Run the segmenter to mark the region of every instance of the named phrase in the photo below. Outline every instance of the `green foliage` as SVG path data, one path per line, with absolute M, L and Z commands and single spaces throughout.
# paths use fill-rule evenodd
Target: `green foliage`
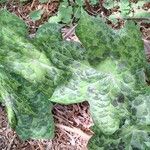
M 76 33 L 80 40 L 83 44 L 87 51 L 88 56 L 87 57 L 90 64 L 92 68 L 94 68 L 97 73 L 96 79 L 87 84 L 84 83 L 84 89 L 87 88 L 86 96 L 88 96 L 83 99 L 88 99 L 90 104 L 91 114 L 95 123 L 95 137 L 91 138 L 90 148 L 91 150 L 104 149 L 129 149 L 136 148 L 144 150 L 150 148 L 150 139 L 149 135 L 150 131 L 150 109 L 149 111 L 150 103 L 150 89 L 145 82 L 145 76 L 144 71 L 149 65 L 146 61 L 144 53 L 143 42 L 142 42 L 139 28 L 131 21 L 126 22 L 125 27 L 117 33 L 108 27 L 103 21 L 98 18 L 90 17 L 87 14 L 83 13 L 77 26 Z M 87 80 L 89 78 L 87 76 L 82 78 Z M 96 77 L 93 74 L 92 77 Z M 83 83 L 80 81 L 81 85 Z M 79 91 L 83 89 L 82 87 Z
M 60 4 L 58 12 L 61 17 L 61 21 L 64 23 L 69 23 L 72 17 L 73 11 L 72 12 L 72 7 L 68 5 L 68 3 L 69 2 L 65 1 Z
M 43 10 L 37 10 L 30 12 L 29 16 L 33 21 L 37 21 L 37 20 L 41 19 L 42 13 L 43 15 Z
M 129 0 L 122 0 L 118 2 L 117 0 L 111 1 L 112 0 L 108 0 L 104 1 L 104 2 L 103 6 L 108 9 L 111 9 L 117 6 L 119 7 L 119 10 L 117 12 L 113 12 L 109 17 L 109 19 L 113 21 L 114 22 L 117 20 L 115 19 L 119 19 L 136 18 L 147 19 L 147 21 L 150 17 L 150 15 L 148 11 L 144 9 L 143 8 L 144 4 L 145 4 L 150 1 L 148 0 L 139 0 L 134 2 Z
M 112 9 L 115 7 L 119 7 L 118 11 L 112 12 L 112 13 L 109 17 L 108 15 L 108 19 L 115 23 L 119 20 L 117 19 L 127 19 L 136 18 L 140 19 L 149 20 L 150 17 L 150 13 L 146 10 L 143 9 L 144 4 L 145 4 L 149 1 L 147 0 L 140 0 L 136 2 L 134 2 L 127 0 L 120 0 L 122 1 L 114 0 L 106 0 L 101 4 L 107 9 Z M 49 22 L 52 23 L 56 23 L 61 22 L 66 24 L 70 24 L 71 23 L 75 20 L 75 21 L 79 19 L 81 15 L 81 7 L 83 7 L 85 1 L 83 0 L 78 0 L 72 1 L 64 0 L 60 2 L 60 3 L 58 11 L 56 15 L 49 18 Z M 90 0 L 89 3 L 91 5 L 95 5 L 99 3 L 99 1 L 97 0 Z
M 52 104 L 48 100 L 51 96 L 53 87 L 57 84 L 57 75 L 54 74 L 59 72 L 58 68 L 53 67 L 44 53 L 37 49 L 31 42 L 27 37 L 27 29 L 25 23 L 17 17 L 9 13 L 5 10 L 1 10 L 0 13 L 1 18 L 0 23 L 1 28 L 0 32 L 0 36 L 1 46 L 0 45 L 1 64 L 0 79 L 1 83 L 0 88 L 0 94 L 7 109 L 8 115 L 8 119 L 12 127 L 15 128 L 18 134 L 22 139 L 37 138 L 52 138 L 54 134 L 54 125 L 52 116 L 51 112 Z M 55 82 L 51 80 L 54 78 Z
M 95 135 L 92 139 L 90 145 L 90 150 L 109 149 L 132 149 L 137 148 L 143 150 L 150 148 L 150 140 L 149 136 L 150 132 L 150 90 L 145 81 L 145 69 L 150 68 L 146 60 L 144 52 L 144 48 L 139 28 L 133 21 L 127 21 L 124 27 L 117 32 L 106 25 L 102 19 L 90 16 L 82 10 L 80 19 L 76 29 L 76 33 L 82 44 L 79 43 L 63 41 L 60 33 L 61 25 L 53 23 L 46 23 L 39 28 L 34 39 L 27 38 L 27 31 L 26 26 L 23 21 L 5 10 L 0 10 L 0 16 L 1 17 L 0 24 L 1 28 L 0 33 L 0 40 L 2 44 L 0 46 L 0 83 L 0 95 L 6 107 L 9 121 L 11 126 L 16 129 L 17 134 L 23 139 L 33 138 L 36 139 L 46 139 L 54 137 L 54 125 L 51 111 L 53 102 L 63 104 L 70 104 L 88 101 L 90 105 L 90 111 L 94 121 L 94 127 Z
M 50 23 L 56 23 L 61 22 L 67 24 L 73 23 L 71 22 L 75 19 L 78 19 L 80 17 L 81 7 L 83 6 L 84 2 L 84 0 L 77 0 L 74 2 L 72 2 L 72 3 L 67 0 L 63 0 L 60 4 L 58 10 L 57 15 L 50 17 L 49 20 Z

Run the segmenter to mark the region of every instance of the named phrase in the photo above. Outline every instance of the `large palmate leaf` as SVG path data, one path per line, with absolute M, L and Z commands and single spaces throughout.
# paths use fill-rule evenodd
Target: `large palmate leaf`
M 120 130 L 120 125 L 122 124 L 122 120 L 128 120 L 132 116 L 132 112 L 130 108 L 131 103 L 139 94 L 144 95 L 145 91 L 149 91 L 145 81 L 145 71 L 148 65 L 145 58 L 143 44 L 138 27 L 131 21 L 127 22 L 125 26 L 121 31 L 117 32 L 113 31 L 104 24 L 104 22 L 97 19 L 93 17 L 89 17 L 87 14 L 83 13 L 80 20 L 76 30 L 76 33 L 86 49 L 87 56 L 82 60 L 75 60 L 69 67 L 72 73 L 73 73 L 71 79 L 67 83 L 57 87 L 52 96 L 51 101 L 59 103 L 68 104 L 79 102 L 86 100 L 89 102 L 90 106 L 91 113 L 96 126 L 101 134 L 107 135 L 111 135 Z M 112 141 L 115 140 L 112 136 Z M 96 47 L 93 47 L 95 43 Z M 141 130 L 144 130 L 144 126 Z M 150 96 L 148 92 L 148 96 Z
M 150 124 L 149 120 L 150 116 L 149 108 L 150 104 L 150 97 L 149 93 L 150 87 L 145 94 L 139 94 L 139 96 L 133 100 L 130 108 L 129 111 L 131 114 L 131 115 L 127 117 L 122 119 L 121 122 L 119 130 L 113 134 L 108 136 L 104 134 L 95 126 L 93 129 L 95 133 L 95 134 L 94 138 L 93 136 L 90 143 L 89 144 L 89 149 L 93 150 L 102 149 L 110 149 L 114 150 L 117 149 L 130 150 L 134 149 L 147 150 L 150 148 L 150 135 L 149 137 L 150 131 Z
M 23 22 L 15 16 L 4 10 L 0 10 L 0 23 L 1 27 L 0 34 L 0 40 L 2 41 L 0 47 L 0 53 L 1 57 L 0 62 L 2 68 L 0 72 L 1 76 L 0 94 L 6 107 L 8 114 L 8 119 L 12 127 L 15 128 L 19 136 L 23 139 L 36 138 L 40 139 L 51 138 L 54 136 L 54 125 L 52 115 L 51 113 L 52 105 L 48 100 L 51 96 L 53 92 L 54 88 L 59 82 L 59 77 L 63 72 L 56 68 L 48 59 L 43 52 L 40 52 L 37 47 L 33 45 L 26 35 L 27 31 Z
M 52 96 L 51 101 L 61 103 L 68 104 L 77 102 L 81 102 L 85 100 L 89 101 L 90 105 L 91 113 L 96 124 L 99 128 L 105 134 L 111 134 L 118 130 L 119 128 L 120 121 L 123 116 L 129 115 L 129 112 L 127 111 L 128 105 L 130 105 L 129 101 L 134 99 L 134 98 L 143 91 L 139 90 L 145 87 L 146 85 L 144 78 L 144 71 L 147 64 L 145 60 L 144 53 L 143 44 L 140 36 L 140 32 L 137 28 L 133 22 L 128 22 L 124 29 L 118 34 L 117 34 L 106 26 L 103 21 L 98 20 L 93 17 L 90 17 L 86 14 L 84 12 L 78 25 L 76 32 L 81 41 L 87 50 L 87 59 L 83 60 L 74 61 L 70 66 L 71 73 L 73 71 L 72 78 L 64 85 L 58 86 Z M 85 30 L 89 30 L 88 34 L 91 30 L 91 35 L 85 34 Z M 94 50 L 94 47 L 93 47 L 95 40 L 97 46 Z M 104 47 L 101 48 L 101 43 L 105 46 L 106 44 L 108 48 Z M 129 47 L 127 43 L 131 43 L 132 41 L 132 46 Z M 103 39 L 106 39 L 105 44 L 102 43 Z M 96 59 L 96 57 L 100 57 L 101 59 Z M 122 32 L 127 29 L 126 33 Z M 101 25 L 98 28 L 98 23 Z M 117 46 L 119 42 L 120 46 Z M 94 24 L 96 26 L 93 28 Z M 107 31 L 109 33 L 106 35 Z M 99 38 L 96 36 L 99 35 Z M 134 41 L 134 37 L 136 38 Z
M 127 120 L 133 115 L 131 109 L 130 110 L 131 100 L 135 104 L 139 100 L 143 105 L 138 106 L 135 113 L 138 122 L 139 117 L 146 121 L 140 129 L 140 131 L 136 131 L 136 126 L 133 131 L 131 127 L 130 132 L 133 132 L 132 137 L 130 143 L 127 139 L 129 138 L 123 139 L 126 145 L 124 145 L 126 149 L 131 148 L 131 144 L 134 147 L 144 149 L 149 147 L 149 139 L 144 140 L 142 137 L 139 141 L 137 137 L 138 133 L 147 136 L 148 138 L 150 129 L 148 126 L 150 125 L 148 121 L 149 121 L 150 116 L 148 108 L 146 108 L 150 106 L 149 101 L 150 98 L 149 87 L 147 87 L 145 80 L 145 74 L 144 72 L 149 66 L 146 61 L 144 53 L 143 43 L 141 39 L 140 32 L 136 25 L 132 21 L 127 22 L 124 28 L 120 31 L 116 33 L 114 30 L 113 34 L 108 27 L 104 24 L 96 27 L 96 23 L 100 20 L 90 16 L 88 20 L 88 15 L 84 13 L 82 17 L 76 30 L 76 33 L 86 49 L 89 49 L 90 52 L 88 56 L 89 57 L 89 62 L 94 69 L 99 72 L 106 74 L 105 78 L 100 80 L 98 78 L 91 87 L 87 94 L 89 94 L 87 98 L 90 104 L 91 113 L 97 127 L 95 141 L 95 145 L 93 142 L 91 150 L 103 148 L 109 149 L 108 145 L 113 146 L 110 144 L 118 144 L 115 146 L 120 146 L 120 138 L 126 136 L 121 134 L 118 135 L 118 141 L 117 143 L 116 135 L 113 137 L 114 134 L 118 132 L 121 128 L 122 120 Z M 105 44 L 109 48 L 99 48 L 103 42 L 99 42 L 99 44 L 95 50 L 93 46 L 95 42 L 98 44 L 97 40 L 102 41 L 105 39 Z M 112 139 L 108 137 L 108 139 L 103 138 L 108 134 L 111 135 Z M 95 62 L 95 55 L 102 58 L 100 59 L 98 58 Z M 89 29 L 90 35 L 84 33 Z M 112 42 L 106 42 L 108 38 Z M 127 125 L 127 128 L 130 128 L 131 124 Z M 118 147 L 114 147 L 114 149 L 121 149 Z M 94 61 L 90 59 L 94 57 Z M 96 146 L 99 142 L 100 146 Z M 96 37 L 99 33 L 99 38 Z M 101 142 L 106 140 L 106 143 Z M 143 147 L 142 144 L 138 142 L 143 142 Z M 146 127 L 148 130 L 144 131 Z M 110 32 L 107 35 L 106 32 Z M 147 145 L 145 147 L 145 141 Z M 93 95 L 94 92 L 95 98 Z M 145 96 L 145 92 L 147 93 Z M 136 122 L 132 121 L 136 124 Z M 101 133 L 99 134 L 97 132 Z
M 93 137 L 92 138 L 89 144 L 89 150 L 102 150 L 109 149 L 114 150 L 118 149 L 125 150 L 130 150 L 134 149 L 147 150 L 150 148 L 150 140 L 149 133 L 150 130 L 147 128 L 146 127 L 140 128 L 136 126 L 132 126 L 130 125 L 128 126 L 121 130 L 123 131 L 117 132 L 115 133 L 110 136 L 107 136 L 99 132 L 99 130 L 95 128 L 96 129 L 92 129 L 95 131 L 96 135 Z

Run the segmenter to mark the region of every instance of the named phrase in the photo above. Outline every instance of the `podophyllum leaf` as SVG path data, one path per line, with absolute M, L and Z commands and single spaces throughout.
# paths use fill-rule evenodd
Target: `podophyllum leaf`
M 131 75 L 130 71 L 127 70 L 127 68 L 120 73 L 118 71 L 119 65 L 123 65 L 125 64 L 121 64 L 117 65 L 117 61 L 107 59 L 102 63 L 96 71 L 99 72 L 104 72 L 103 74 L 103 78 L 98 78 L 96 79 L 98 80 L 91 84 L 89 84 L 88 90 L 88 94 L 90 106 L 91 113 L 93 117 L 93 119 L 95 123 L 104 134 L 112 134 L 119 129 L 120 122 L 121 118 L 128 115 L 126 103 L 130 97 L 131 100 L 137 94 L 134 90 L 135 86 L 135 77 Z M 111 65 L 111 68 L 108 67 Z
M 147 150 L 150 149 L 150 136 L 149 138 L 150 129 L 149 132 L 147 132 L 139 130 L 140 131 L 134 131 L 132 134 L 131 144 L 132 148 L 137 148 L 142 150 L 146 150 L 145 149 Z
M 91 150 L 102 149 L 123 149 L 127 150 L 132 149 L 138 149 L 142 150 L 149 149 L 150 147 L 149 142 L 150 144 L 150 139 L 149 135 L 150 133 L 149 120 L 150 116 L 149 111 L 149 101 L 150 97 L 149 92 L 150 89 L 149 88 L 145 88 L 146 92 L 145 94 L 139 94 L 139 95 L 132 103 L 132 107 L 131 109 L 132 111 L 130 115 L 123 118 L 122 122 L 121 122 L 119 130 L 113 134 L 108 136 L 104 134 L 100 131 L 98 127 L 94 126 L 93 130 L 95 133 L 95 134 L 90 141 L 89 145 L 89 149 Z
M 0 79 L 1 83 L 0 88 L 0 94 L 3 101 L 4 99 L 4 103 L 7 107 L 10 107 L 10 109 L 8 108 L 8 110 L 11 110 L 11 109 L 15 112 L 16 112 L 16 108 L 18 108 L 21 112 L 31 114 L 29 115 L 33 115 L 34 113 L 32 109 L 29 104 L 28 100 L 22 95 L 18 95 L 20 94 L 16 91 L 20 88 L 20 83 L 13 78 L 9 73 L 10 72 L 7 72 L 3 69 L 1 67 L 0 72 Z
M 105 135 L 100 131 L 98 127 L 95 126 L 93 130 L 95 133 L 95 134 L 90 141 L 89 145 L 89 149 L 93 150 L 100 149 L 123 149 L 127 150 L 132 149 L 139 149 L 143 150 L 148 149 L 150 148 L 149 142 L 150 144 L 150 139 L 149 135 L 150 133 L 149 120 L 150 116 L 149 111 L 149 101 L 150 97 L 149 92 L 150 89 L 149 88 L 145 88 L 146 92 L 145 94 L 139 94 L 139 96 L 132 102 L 132 106 L 131 110 L 132 110 L 130 118 L 129 116 L 126 116 L 126 118 L 124 118 L 122 124 L 121 122 L 120 127 L 118 131 L 113 134 L 109 136 Z
M 97 73 L 103 73 L 105 77 L 97 78 L 95 82 L 89 83 L 86 84 L 88 91 L 86 95 L 88 100 L 90 104 L 91 113 L 95 122 L 95 123 L 104 134 L 111 134 L 118 130 L 119 128 L 120 121 L 123 116 L 128 114 L 125 113 L 128 106 L 124 105 L 130 101 L 128 100 L 132 100 L 140 93 L 140 89 L 146 86 L 145 77 L 144 71 L 147 65 L 144 53 L 144 48 L 139 29 L 135 25 L 134 23 L 130 21 L 126 23 L 125 27 L 120 32 L 116 33 L 109 28 L 101 21 L 96 18 L 91 17 L 84 13 L 82 13 L 81 19 L 79 22 L 76 33 L 88 52 L 90 59 L 95 56 L 93 61 L 89 60 L 90 63 Z M 121 105 L 116 104 L 116 100 L 118 100 L 121 99 L 126 103 Z M 97 37 L 98 30 L 101 32 L 101 36 Z M 103 44 L 105 38 L 105 46 L 101 48 L 100 46 Z M 95 62 L 96 57 L 102 57 L 99 59 Z M 99 46 L 95 47 L 93 46 L 94 44 Z M 90 35 L 84 33 L 91 33 Z M 106 46 L 107 44 L 108 48 Z
M 117 147 L 119 143 L 119 139 L 118 138 L 114 138 L 113 140 L 112 136 L 107 136 L 101 133 L 99 129 L 100 128 L 97 128 L 96 126 L 91 129 L 95 132 L 95 133 L 93 137 L 91 138 L 89 143 L 88 145 L 88 149 L 91 150 L 101 150 L 110 149 L 114 150 L 119 148 Z
M 15 128 L 17 133 L 20 137 L 20 138 L 25 140 L 30 138 L 37 139 L 46 139 L 53 138 L 54 134 L 54 125 L 52 115 L 51 113 L 52 105 L 48 100 L 48 97 L 41 93 L 38 89 L 38 84 L 36 87 L 35 85 L 30 83 L 18 75 L 12 74 L 13 79 L 16 79 L 20 84 L 20 86 L 15 90 L 13 87 L 14 91 L 8 91 L 8 87 L 6 88 L 9 93 L 4 97 L 4 96 L 3 97 L 8 114 L 8 119 L 10 123 L 11 126 Z M 13 92 L 16 92 L 18 97 L 13 97 Z M 31 108 L 33 113 L 29 113 L 31 112 L 26 110 L 30 108 Z M 2 95 L 4 95 L 3 91 L 1 90 Z M 2 84 L 2 89 L 4 87 Z M 29 104 L 28 108 L 27 104 Z M 11 79 L 10 76 L 9 79 Z
M 64 84 L 60 86 L 57 87 L 50 100 L 54 102 L 60 103 L 63 104 L 69 104 L 82 102 L 86 100 L 87 96 L 86 97 L 87 91 L 87 85 L 86 78 L 84 81 L 84 77 L 86 77 L 86 72 L 88 75 L 88 73 L 92 75 L 93 74 L 89 72 L 92 71 L 89 67 L 79 62 L 74 61 L 72 65 L 70 67 L 71 71 L 73 71 L 73 73 L 70 80 Z M 88 76 L 87 77 L 88 79 Z
M 101 149 L 103 150 L 108 149 L 117 150 L 115 149 L 127 150 L 138 149 L 143 150 L 147 149 L 146 150 L 150 148 L 149 145 L 150 141 L 149 132 L 150 134 L 149 130 L 144 127 L 139 129 L 139 128 L 135 126 L 129 125 L 128 127 L 122 128 L 117 132 L 109 136 L 107 136 L 99 132 L 98 128 L 94 128 L 93 130 L 94 130 L 96 134 L 91 138 L 89 145 L 89 150 L 94 150 Z
M 89 55 L 89 59 L 93 59 L 94 58 L 95 59 L 89 62 L 93 65 L 97 65 L 100 62 L 107 58 L 110 54 L 119 59 L 121 56 L 121 61 L 126 61 L 130 64 L 126 64 L 126 66 L 130 65 L 137 67 L 141 70 L 146 67 L 147 63 L 145 57 L 144 51 L 143 42 L 141 39 L 141 34 L 139 29 L 135 24 L 135 23 L 131 21 L 127 21 L 127 22 L 124 28 L 120 31 L 112 31 L 108 26 L 107 27 L 103 21 L 97 18 L 91 17 L 83 12 L 82 11 L 82 15 L 76 30 L 76 32 L 78 36 L 83 44 L 83 45 L 88 51 Z M 91 34 L 92 35 L 84 34 L 84 33 L 86 32 Z M 90 31 L 86 31 L 90 29 Z M 101 35 L 99 33 L 100 31 Z M 99 35 L 99 37 L 96 36 Z M 88 21 L 91 20 L 90 22 Z M 93 45 L 95 44 L 96 46 Z
M 115 132 L 119 127 L 121 117 L 125 115 L 129 115 L 122 110 L 125 105 L 124 102 L 128 98 L 125 96 L 129 95 L 132 99 L 134 91 L 132 89 L 134 88 L 135 84 L 134 76 L 131 75 L 130 72 L 122 72 L 121 76 L 117 75 L 118 71 L 114 72 L 114 76 L 111 71 L 115 70 L 117 67 L 115 64 L 115 60 L 108 60 L 105 62 L 100 67 L 99 65 L 99 69 L 95 69 L 90 66 L 87 61 L 75 61 L 71 64 L 70 69 L 73 73 L 71 79 L 64 84 L 60 86 L 57 87 L 50 100 L 54 102 L 66 104 L 68 104 L 80 102 L 87 100 L 89 101 L 90 105 L 90 110 L 96 125 L 98 126 L 100 130 L 106 134 L 111 134 Z M 110 63 L 112 66 L 110 72 L 106 73 L 103 69 L 103 65 L 105 64 L 105 68 L 108 69 L 106 65 L 107 65 L 107 62 L 109 67 Z M 122 79 L 122 76 L 127 76 L 126 75 L 129 77 L 130 81 L 126 83 L 126 79 Z M 100 72 L 103 71 L 105 72 Z
M 150 96 L 149 91 L 150 93 L 150 88 L 147 88 L 146 91 L 147 93 L 144 95 L 140 95 L 137 97 L 135 99 L 132 103 L 132 108 L 136 116 L 137 120 L 137 124 L 144 125 L 150 125 Z
M 132 100 L 137 95 L 141 92 L 139 91 L 141 84 L 138 86 L 137 82 L 141 81 L 142 85 L 146 85 L 145 81 L 140 80 L 144 77 L 144 70 L 145 65 L 143 59 L 139 60 L 139 64 L 131 64 L 131 59 L 134 63 L 135 54 L 131 52 L 130 60 L 127 54 L 126 56 L 125 50 L 128 51 L 127 42 L 131 40 L 134 36 L 135 30 L 139 35 L 139 31 L 136 29 L 132 31 L 132 38 L 131 37 L 125 41 L 123 38 L 124 34 L 120 34 L 118 39 L 118 34 L 116 34 L 107 28 L 103 22 L 99 21 L 101 24 L 101 29 L 102 35 L 109 30 L 108 35 L 113 33 L 114 38 L 116 35 L 116 41 L 110 36 L 112 42 L 110 45 L 109 49 L 102 49 L 106 51 L 107 55 L 101 55 L 101 62 L 99 59 L 96 63 L 92 62 L 92 67 L 87 60 L 83 61 L 78 60 L 73 62 L 70 67 L 71 72 L 73 72 L 71 79 L 64 85 L 58 86 L 55 91 L 50 101 L 66 104 L 81 102 L 84 100 L 88 100 L 90 104 L 90 108 L 93 119 L 95 123 L 104 134 L 112 134 L 119 129 L 120 121 L 122 117 L 128 115 L 127 106 L 126 105 L 128 100 Z M 77 33 L 79 34 L 79 39 L 81 36 L 81 41 L 87 42 L 87 39 L 93 37 L 93 41 L 97 40 L 95 30 L 95 28 L 91 27 L 91 36 L 86 37 L 86 34 L 79 33 L 80 29 L 88 30 L 89 26 L 85 22 L 88 22 L 89 18 L 92 18 L 91 25 L 92 23 L 93 27 L 97 19 L 90 17 L 86 14 L 84 14 L 86 18 L 82 18 L 77 29 Z M 137 35 L 138 39 L 132 40 L 133 44 L 133 49 L 138 52 L 142 47 L 141 41 Z M 89 41 L 87 49 L 87 53 L 91 52 L 97 56 L 97 51 L 101 51 L 100 47 L 95 50 L 93 47 L 93 43 Z M 125 30 L 132 30 L 132 25 L 136 26 L 131 22 L 125 28 Z M 107 37 L 100 36 L 99 39 L 99 43 L 105 37 L 107 42 Z M 117 42 L 120 42 L 121 46 L 117 49 Z M 83 19 L 85 24 L 82 24 Z M 90 49 L 91 46 L 94 49 Z M 86 40 L 83 38 L 87 38 Z M 135 42 L 139 42 L 138 44 Z M 107 45 L 109 46 L 109 42 Z M 122 49 L 120 48 L 122 45 Z M 138 69 L 138 71 L 134 69 Z
M 15 29 L 16 34 L 23 35 L 25 35 L 23 36 L 27 35 L 27 27 L 24 21 L 19 18 L 15 15 L 10 15 L 10 14 L 7 10 L 3 9 L 1 9 L 0 12 L 0 26 L 4 26 L 5 24 L 5 28 L 9 29 L 12 30 L 10 29 Z M 1 36 L 2 32 L 0 35 L 1 38 L 2 34 Z M 2 28 L 1 29 L 2 31 Z
M 88 17 L 90 16 L 85 12 L 83 11 L 82 10 L 81 15 L 78 25 L 76 29 L 76 33 L 83 45 L 88 51 L 88 55 L 90 60 L 94 61 L 98 59 L 103 59 L 103 55 L 104 55 L 110 51 L 112 46 L 112 39 L 113 34 L 110 28 L 103 22 L 101 18 Z
M 142 40 L 141 39 L 141 33 L 139 27 L 135 25 L 135 23 L 131 21 L 127 21 L 124 28 L 120 31 L 120 33 L 118 32 L 120 38 L 121 39 L 116 41 L 117 47 L 117 51 L 120 51 L 122 59 L 125 59 L 129 64 L 132 70 L 132 74 L 134 71 L 137 76 L 137 78 L 140 78 L 140 84 L 145 84 L 145 73 L 143 72 L 147 72 L 148 79 L 149 78 L 150 78 L 149 74 L 150 70 L 150 64 L 146 62 L 146 57 L 144 49 L 144 44 Z
M 11 76 L 6 73 L 1 67 L 0 72 L 0 83 L 1 81 L 0 89 L 0 93 L 3 104 L 6 106 L 6 109 L 8 117 L 8 121 L 11 127 L 14 128 L 15 128 L 17 123 L 16 114 L 17 109 L 21 111 L 19 112 L 27 113 L 31 115 L 35 114 L 34 113 L 32 109 L 29 105 L 28 101 L 21 95 L 19 96 L 18 92 L 17 94 L 17 89 L 19 85 L 15 80 L 11 78 Z
M 60 30 L 62 26 L 58 24 L 54 23 L 46 23 L 40 27 L 39 28 L 36 33 L 35 41 L 36 39 L 35 44 L 39 45 L 38 46 L 42 45 L 43 48 L 43 46 L 47 48 L 48 48 L 52 46 L 52 44 L 55 45 L 55 42 L 58 42 L 62 40 L 61 30 Z
M 3 61 L 1 61 L 1 64 L 3 64 L 7 70 L 18 74 L 33 84 L 37 84 L 38 86 L 38 90 L 44 92 L 49 98 L 53 92 L 55 86 L 61 82 L 59 81 L 63 78 L 64 71 L 57 69 L 50 61 L 45 55 L 45 52 L 41 51 L 42 52 L 39 51 L 40 47 L 40 46 L 43 48 L 43 44 L 38 46 L 38 42 L 39 42 L 40 45 L 40 36 L 36 45 L 31 44 L 31 40 L 22 36 L 18 35 L 15 28 L 8 29 L 7 26 L 2 26 L 2 37 L 4 42 L 2 42 L 4 46 L 3 46 L 1 51 L 0 51 Z M 33 49 L 30 52 L 29 49 Z M 44 40 L 44 37 L 43 39 L 42 43 Z M 14 40 L 11 39 L 13 38 Z
M 2 70 L 1 68 L 0 75 L 0 81 L 1 83 L 0 88 L 1 102 L 6 106 L 6 110 L 7 112 L 9 125 L 13 128 L 15 128 L 17 123 L 16 120 L 16 118 L 14 110 L 14 103 L 16 102 L 11 101 L 13 97 L 12 93 L 10 96 L 10 93 L 14 91 L 11 90 L 11 88 L 8 84 L 6 80 L 10 80 L 7 78 L 7 74 L 6 73 L 2 71 Z M 26 103 L 26 109 L 28 109 L 29 108 L 30 111 L 30 108 L 29 106 L 28 108 L 27 105 Z M 12 82 L 14 85 L 15 87 L 15 84 L 16 83 Z M 5 100 L 5 101 L 2 100 L 6 99 Z
M 6 104 L 6 110 L 8 118 L 8 122 L 11 127 L 11 128 L 15 129 L 16 127 L 17 121 L 15 113 L 12 107 L 11 106 L 7 106 Z M 8 105 L 8 100 L 5 104 L 7 103 Z
M 45 53 L 40 51 L 35 45 L 31 44 L 31 41 L 22 33 L 17 32 L 18 29 L 15 26 L 10 28 L 8 22 L 2 19 L 1 23 L 0 38 L 2 42 L 0 54 L 1 54 L 1 66 L 2 70 L 0 70 L 1 77 L 0 94 L 6 107 L 8 114 L 8 119 L 10 123 L 16 130 L 19 136 L 23 139 L 33 138 L 44 139 L 52 138 L 54 133 L 54 126 L 50 107 L 51 103 L 48 100 L 51 96 L 53 92 L 54 88 L 59 82 L 61 80 L 63 71 L 57 69 L 45 55 Z M 13 21 L 15 21 L 15 17 L 10 13 L 6 12 L 8 18 L 13 18 Z M 19 26 L 21 31 L 21 27 L 25 30 L 23 26 Z M 17 17 L 16 21 L 19 19 Z M 58 77 L 60 74 L 60 78 Z
M 30 138 L 35 139 L 52 139 L 54 136 L 54 125 L 53 116 L 51 112 L 52 110 L 52 104 L 49 103 L 48 98 L 43 95 L 42 93 L 38 93 L 34 98 L 30 99 L 31 105 L 31 106 L 35 108 L 34 110 L 36 114 L 36 116 L 30 115 L 25 114 L 21 113 L 18 112 L 17 117 L 18 122 L 16 127 L 16 131 L 18 135 L 19 135 L 21 139 L 25 140 Z
M 81 95 L 84 94 L 81 89 L 81 92 L 80 90 L 80 85 L 79 85 L 82 80 L 81 81 L 79 76 L 78 78 L 78 71 L 80 74 L 80 66 L 82 69 L 86 68 L 86 65 L 84 65 L 84 60 L 86 63 L 86 50 L 83 48 L 82 48 L 80 44 L 75 42 L 62 42 L 58 44 L 61 44 L 60 47 L 58 46 L 54 48 L 54 51 L 49 52 L 52 62 L 59 68 L 65 70 L 65 72 L 68 72 L 68 76 L 70 74 L 69 78 L 62 84 L 56 88 L 51 99 L 50 100 L 54 102 L 57 102 L 67 104 L 75 103 L 83 101 L 85 101 L 84 96 Z M 83 90 L 84 92 L 84 89 Z

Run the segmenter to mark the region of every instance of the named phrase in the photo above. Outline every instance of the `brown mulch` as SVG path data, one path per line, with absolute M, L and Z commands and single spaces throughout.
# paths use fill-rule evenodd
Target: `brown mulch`
M 93 124 L 89 111 L 89 106 L 87 102 L 85 102 L 80 104 L 68 105 L 67 106 L 58 104 L 54 106 L 53 113 L 55 121 L 56 127 L 56 137 L 52 140 L 35 140 L 21 141 L 16 134 L 8 125 L 7 118 L 4 107 L 0 105 L 0 149 L 5 150 L 87 150 L 87 144 L 89 140 L 93 134 L 90 128 Z M 38 27 L 49 19 L 49 17 L 55 14 L 58 8 L 59 4 L 59 0 L 49 0 L 49 2 L 44 4 L 40 4 L 37 0 L 30 1 L 22 5 L 16 1 L 11 0 L 5 5 L 9 11 L 16 14 L 24 20 L 25 20 L 29 27 L 29 31 L 31 34 L 35 33 Z M 145 45 L 146 54 L 148 55 L 148 60 L 150 57 L 150 23 L 146 23 L 139 21 L 141 28 Z M 86 3 L 86 10 L 92 15 L 103 12 L 102 14 L 107 17 L 111 12 L 102 7 L 101 4 L 93 7 Z M 70 28 L 66 28 L 62 30 L 64 39 L 70 40 L 74 40 L 78 41 L 77 37 L 74 34 L 74 25 Z M 29 14 L 31 11 L 39 9 L 39 8 L 44 10 L 44 14 L 43 14 L 41 19 L 37 21 L 33 21 L 29 18 Z M 112 25 L 112 27 L 119 28 L 122 23 L 121 21 L 119 25 Z

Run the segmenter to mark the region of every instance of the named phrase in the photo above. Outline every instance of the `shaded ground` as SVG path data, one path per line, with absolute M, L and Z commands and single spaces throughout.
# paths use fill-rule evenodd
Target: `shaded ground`
M 90 128 L 93 124 L 92 120 L 89 113 L 89 107 L 88 103 L 84 102 L 84 103 L 66 106 L 62 105 L 55 105 L 53 111 L 56 127 L 56 137 L 52 140 L 44 140 L 34 141 L 36 140 L 21 141 L 17 136 L 14 131 L 11 130 L 8 124 L 6 115 L 4 107 L 0 105 L 0 149 L 7 150 L 87 150 L 86 146 L 89 140 L 93 134 Z M 6 6 L 8 10 L 16 14 L 25 20 L 29 27 L 29 33 L 34 34 L 38 27 L 57 11 L 59 3 L 59 0 L 53 0 L 53 2 L 49 2 L 45 4 L 41 4 L 36 0 L 31 1 L 33 2 L 29 2 L 24 5 L 20 5 L 19 3 L 8 2 L 5 6 Z M 138 21 L 141 26 L 141 31 L 143 35 L 143 41 L 144 39 L 146 53 L 149 60 L 150 61 L 150 23 L 145 23 L 141 21 Z M 94 7 L 90 6 L 91 5 L 86 4 L 86 9 L 89 13 L 93 15 L 96 13 L 104 12 L 103 14 L 107 16 L 110 14 L 110 11 L 106 10 L 99 5 Z M 44 9 L 44 13 L 41 19 L 35 22 L 32 21 L 29 17 L 29 13 L 39 7 Z M 74 33 L 74 25 L 70 28 L 66 28 L 62 30 L 64 38 L 68 40 L 78 40 Z M 119 24 L 115 25 L 109 23 L 112 27 L 118 28 L 122 25 L 122 21 Z

